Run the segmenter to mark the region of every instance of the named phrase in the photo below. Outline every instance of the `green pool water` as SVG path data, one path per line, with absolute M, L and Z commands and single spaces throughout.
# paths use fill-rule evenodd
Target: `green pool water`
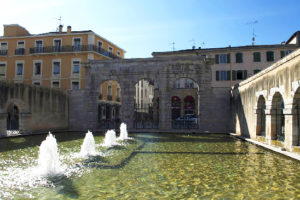
M 224 134 L 201 134 L 197 135 L 179 134 L 128 134 L 135 139 L 128 141 L 119 146 L 111 148 L 98 146 L 97 151 L 102 152 L 104 156 L 97 156 L 84 159 L 76 156 L 83 141 L 84 133 L 62 133 L 55 134 L 58 144 L 60 159 L 65 175 L 49 178 L 39 177 L 35 174 L 40 143 L 45 139 L 45 135 L 0 139 L 0 199 L 145 199 L 288 199 L 300 199 L 300 162 L 288 158 Z M 104 138 L 102 134 L 94 134 L 96 144 L 101 144 Z

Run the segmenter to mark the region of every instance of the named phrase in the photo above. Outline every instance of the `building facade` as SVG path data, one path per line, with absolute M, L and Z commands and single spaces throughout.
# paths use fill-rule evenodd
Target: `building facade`
M 222 48 L 215 48 L 182 50 L 178 51 L 162 52 L 154 52 L 151 54 L 155 57 L 180 56 L 195 56 L 213 58 L 215 59 L 215 63 L 211 66 L 212 70 L 212 86 L 219 88 L 230 87 L 250 77 L 273 64 L 287 55 L 299 47 L 299 35 L 300 35 L 297 31 L 296 33 L 292 35 L 290 39 L 288 39 L 286 43 L 271 45 L 258 45 L 244 46 L 232 47 L 230 46 Z
M 60 25 L 57 32 L 53 32 L 37 34 L 31 34 L 24 28 L 16 24 L 11 25 L 4 25 L 4 33 L 0 40 L 0 80 L 5 80 L 17 83 L 31 84 L 63 89 L 70 90 L 84 89 L 86 84 L 86 73 L 85 68 L 81 67 L 81 63 L 85 63 L 89 60 L 102 60 L 124 58 L 125 51 L 116 45 L 90 30 L 84 31 L 72 31 L 69 25 L 66 31 L 62 31 L 64 26 Z

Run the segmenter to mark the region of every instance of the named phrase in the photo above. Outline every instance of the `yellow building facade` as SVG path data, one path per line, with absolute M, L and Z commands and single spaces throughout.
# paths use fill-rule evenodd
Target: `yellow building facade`
M 80 64 L 92 60 L 120 59 L 124 58 L 125 51 L 116 45 L 90 30 L 84 31 L 72 31 L 70 25 L 65 32 L 61 24 L 57 32 L 53 32 L 38 34 L 31 34 L 24 28 L 16 24 L 4 25 L 4 33 L 0 40 L 0 80 L 5 80 L 17 83 L 31 84 L 51 87 L 55 87 L 67 90 L 85 89 L 86 71 Z

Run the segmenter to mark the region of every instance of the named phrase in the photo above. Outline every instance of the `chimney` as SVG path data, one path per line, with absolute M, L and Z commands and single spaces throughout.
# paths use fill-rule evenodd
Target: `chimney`
M 71 26 L 67 26 L 67 33 L 71 33 Z
M 59 33 L 62 33 L 63 25 L 59 25 Z

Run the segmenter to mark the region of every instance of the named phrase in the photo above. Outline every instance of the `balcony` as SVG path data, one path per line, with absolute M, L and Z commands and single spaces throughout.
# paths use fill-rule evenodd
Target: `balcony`
M 112 100 L 112 96 L 111 95 L 107 95 L 107 100 L 111 101 Z
M 19 49 L 15 49 L 15 55 L 24 55 L 25 53 L 25 49 L 23 48 L 17 48 Z
M 105 50 L 97 46 L 93 45 L 77 45 L 75 46 L 54 46 L 40 47 L 30 48 L 30 54 L 48 53 L 52 53 L 71 52 L 84 52 L 91 51 L 96 52 L 105 56 L 107 56 L 114 59 L 120 58 L 112 53 Z
M 0 56 L 6 56 L 7 54 L 7 50 L 0 50 Z

